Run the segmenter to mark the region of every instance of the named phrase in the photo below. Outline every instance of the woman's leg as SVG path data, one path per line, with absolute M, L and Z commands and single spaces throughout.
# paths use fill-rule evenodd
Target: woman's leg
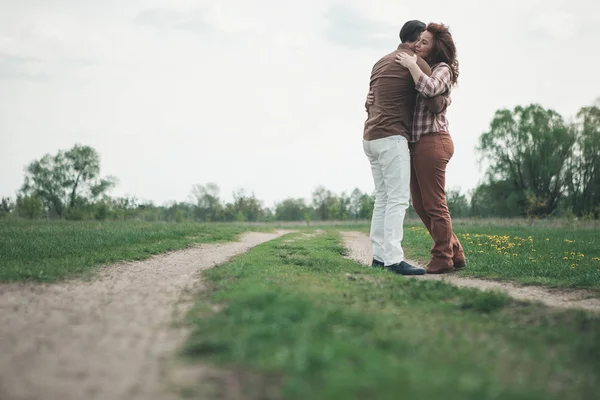
M 413 208 L 430 234 L 431 234 L 431 221 L 428 215 L 425 211 L 422 198 L 421 191 L 418 180 L 413 159 L 415 153 L 418 148 L 418 142 L 416 143 L 411 143 L 410 150 L 411 148 L 411 179 L 410 184 L 411 190 L 412 204 Z M 466 266 L 466 261 L 462 247 L 459 240 L 453 232 L 451 240 L 453 251 L 453 259 L 455 268 L 461 268 Z
M 410 185 L 412 205 L 414 210 L 420 218 L 427 230 L 431 235 L 431 228 L 430 219 L 424 208 L 423 203 L 419 181 L 415 169 L 414 158 L 413 153 L 416 152 L 419 146 L 419 142 L 415 143 L 411 143 L 411 164 Z
M 420 144 L 413 155 L 414 169 L 419 184 L 423 207 L 430 221 L 429 227 L 434 243 L 432 249 L 432 259 L 428 266 L 428 273 L 436 273 L 449 272 L 454 269 L 453 264 L 454 248 L 461 249 L 460 243 L 452 231 L 452 225 L 446 202 L 445 189 L 445 174 L 447 164 L 454 152 L 454 147 L 450 136 L 446 134 L 429 134 L 421 137 Z

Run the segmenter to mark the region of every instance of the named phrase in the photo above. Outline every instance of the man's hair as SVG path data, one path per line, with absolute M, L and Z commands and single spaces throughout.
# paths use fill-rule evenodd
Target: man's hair
M 410 20 L 404 24 L 400 31 L 399 36 L 402 43 L 409 42 L 414 42 L 418 40 L 420 35 L 426 28 L 426 24 L 421 21 L 417 20 Z

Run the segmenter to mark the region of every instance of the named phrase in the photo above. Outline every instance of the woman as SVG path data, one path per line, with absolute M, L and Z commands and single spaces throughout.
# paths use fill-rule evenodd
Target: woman
M 430 23 L 422 34 L 415 47 L 415 53 L 428 62 L 432 70 L 431 76 L 425 75 L 417 65 L 417 57 L 402 53 L 398 55 L 395 61 L 408 69 L 413 77 L 418 96 L 413 125 L 412 140 L 410 144 L 411 156 L 411 192 L 413 207 L 425 225 L 432 237 L 434 242 L 431 252 L 432 257 L 427 267 L 427 273 L 437 274 L 450 272 L 467 265 L 464 252 L 459 240 L 453 232 L 451 220 L 446 201 L 445 190 L 446 167 L 454 152 L 454 146 L 448 130 L 448 123 L 445 110 L 435 115 L 425 107 L 424 100 L 439 95 L 446 97 L 449 105 L 451 87 L 456 84 L 459 74 L 455 45 L 447 26 L 440 24 Z

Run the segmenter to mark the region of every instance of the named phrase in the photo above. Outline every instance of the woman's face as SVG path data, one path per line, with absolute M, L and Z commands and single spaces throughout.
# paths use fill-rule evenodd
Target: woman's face
M 432 34 L 428 31 L 424 31 L 420 36 L 420 38 L 417 42 L 415 46 L 415 51 L 417 55 L 426 60 L 431 51 L 433 44 L 434 39 Z

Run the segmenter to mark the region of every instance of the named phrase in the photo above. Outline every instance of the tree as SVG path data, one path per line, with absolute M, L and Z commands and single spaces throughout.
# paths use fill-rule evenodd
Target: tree
M 164 219 L 170 222 L 180 223 L 185 220 L 189 220 L 193 218 L 193 205 L 185 202 L 167 201 L 163 207 Z
M 223 209 L 220 198 L 220 189 L 218 185 L 214 183 L 208 183 L 204 185 L 197 184 L 192 187 L 192 196 L 195 200 L 196 204 L 196 218 L 202 221 L 215 221 L 220 220 Z
M 502 217 L 506 218 L 519 216 L 524 213 L 521 195 L 515 191 L 512 183 L 504 180 L 494 182 L 479 184 L 473 191 L 471 195 L 471 207 L 470 214 L 474 217 Z
M 459 189 L 454 189 L 446 191 L 446 197 L 447 205 L 449 209 L 451 216 L 455 218 L 468 217 L 470 216 L 470 208 L 469 203 L 465 195 L 461 193 Z
M 0 202 L 0 218 L 2 218 L 6 217 L 11 214 L 15 206 L 13 202 L 12 202 L 10 198 L 6 197 L 7 198 L 2 198 Z
M 536 198 L 536 213 L 540 215 L 550 215 L 555 211 L 568 179 L 566 160 L 571 154 L 575 140 L 574 133 L 559 114 L 552 110 L 547 110 L 538 105 L 534 104 L 526 107 L 517 106 L 513 111 L 506 109 L 497 111 L 490 125 L 489 131 L 482 134 L 478 148 L 482 160 L 488 163 L 487 176 L 489 184 L 505 180 L 519 196 L 519 208 L 522 214 L 526 214 L 527 198 Z
M 336 201 L 336 197 L 334 193 L 329 190 L 325 189 L 323 186 L 319 186 L 314 190 L 312 196 L 313 200 L 313 204 L 316 213 L 319 219 L 324 221 L 330 219 L 331 214 L 331 210 L 334 205 Z
M 262 218 L 264 214 L 261 201 L 257 199 L 254 193 L 248 196 L 243 188 L 233 192 L 234 203 L 233 203 L 236 214 L 236 220 L 240 222 L 245 221 L 257 221 Z
M 264 209 L 264 220 L 267 221 L 271 221 L 275 220 L 275 215 L 272 209 L 268 207 L 267 207 L 265 208 Z
M 350 196 L 350 200 L 349 209 L 350 216 L 356 220 L 360 217 L 359 216 L 361 205 L 361 198 L 364 194 L 357 188 L 355 188 L 352 192 Z
M 574 150 L 569 160 L 569 171 L 567 183 L 570 201 L 573 213 L 577 215 L 591 215 L 595 218 L 600 218 L 600 98 L 594 106 L 584 107 L 578 112 L 574 129 L 577 136 Z
M 334 196 L 334 199 L 330 207 L 330 219 L 335 220 L 347 220 L 350 214 L 350 210 L 351 198 L 345 194 L 347 193 L 342 192 L 340 196 Z
M 304 220 L 308 207 L 306 204 L 304 199 L 300 198 L 291 198 L 283 200 L 282 202 L 276 204 L 275 213 L 275 219 L 282 221 L 300 221 Z
M 60 151 L 54 156 L 47 154 L 39 160 L 34 161 L 27 166 L 25 180 L 21 190 L 24 195 L 35 195 L 43 201 L 46 207 L 56 213 L 60 218 L 77 207 L 92 202 L 104 194 L 116 184 L 116 179 L 112 177 L 100 178 L 100 159 L 98 153 L 92 148 L 88 146 L 75 145 L 72 149 L 65 151 Z
M 224 220 L 229 222 L 234 221 L 236 221 L 239 217 L 239 215 L 233 203 L 227 203 L 224 208 L 223 211 L 223 216 Z
M 373 214 L 375 199 L 375 195 L 363 194 L 360 200 L 359 219 L 371 219 Z
M 42 201 L 35 193 L 30 195 L 21 195 L 17 196 L 16 205 L 16 211 L 18 216 L 27 218 L 32 219 L 38 218 L 42 216 L 44 212 L 44 206 Z

